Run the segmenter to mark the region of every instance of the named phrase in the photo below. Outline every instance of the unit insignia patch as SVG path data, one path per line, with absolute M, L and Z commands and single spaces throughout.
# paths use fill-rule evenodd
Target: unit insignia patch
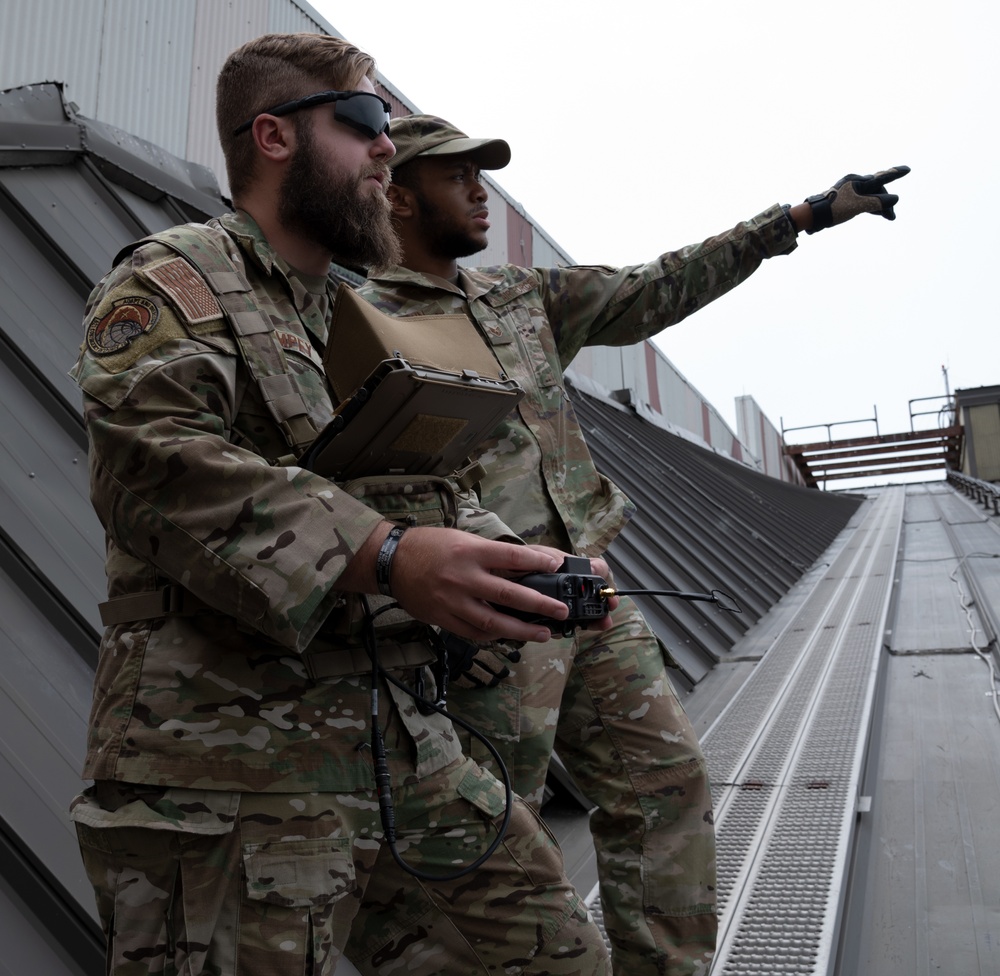
M 106 356 L 126 348 L 137 338 L 151 331 L 159 319 L 160 307 L 148 297 L 132 296 L 116 300 L 109 311 L 99 319 L 95 317 L 90 323 L 86 332 L 86 345 L 95 355 Z

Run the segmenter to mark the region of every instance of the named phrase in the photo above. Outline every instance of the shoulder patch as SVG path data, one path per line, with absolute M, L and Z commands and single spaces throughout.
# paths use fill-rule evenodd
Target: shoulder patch
M 107 356 L 125 349 L 136 339 L 152 330 L 160 317 L 160 306 L 154 298 L 134 295 L 114 300 L 109 311 L 99 318 L 95 316 L 87 327 L 85 339 L 87 348 L 97 356 Z
M 222 318 L 223 313 L 215 295 L 198 272 L 182 257 L 175 257 L 133 269 L 135 274 L 146 281 L 151 287 L 165 295 L 174 307 L 182 321 L 189 325 L 195 325 Z

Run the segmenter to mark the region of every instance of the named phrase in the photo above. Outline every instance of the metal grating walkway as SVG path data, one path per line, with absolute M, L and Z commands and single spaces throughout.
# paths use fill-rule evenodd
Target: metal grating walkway
M 702 738 L 712 780 L 718 832 L 720 939 L 712 974 L 826 974 L 836 942 L 840 900 L 844 897 L 851 830 L 859 805 L 859 787 L 903 515 L 905 489 L 886 489 L 872 501 L 858 528 L 744 685 Z

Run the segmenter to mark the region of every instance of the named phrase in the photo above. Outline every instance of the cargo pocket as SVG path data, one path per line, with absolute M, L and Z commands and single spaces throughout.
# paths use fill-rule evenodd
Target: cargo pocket
M 520 690 L 508 680 L 501 681 L 495 688 L 478 688 L 455 684 L 450 685 L 448 696 L 450 709 L 462 718 L 490 741 L 510 774 L 514 777 L 517 747 L 520 737 Z M 454 727 L 464 753 L 499 779 L 503 776 L 486 744 L 457 723 Z
M 309 839 L 245 845 L 242 852 L 248 910 L 240 914 L 240 952 L 275 954 L 281 952 L 281 970 L 315 976 L 330 971 L 339 955 L 356 909 L 353 898 L 343 899 L 357 890 L 357 885 L 349 838 Z
M 640 806 L 644 814 L 645 830 L 641 842 L 641 869 L 644 893 L 644 908 L 651 914 L 682 916 L 713 912 L 715 907 L 716 869 L 715 836 L 709 782 L 706 768 L 702 759 L 692 759 L 668 768 L 646 774 L 637 785 Z

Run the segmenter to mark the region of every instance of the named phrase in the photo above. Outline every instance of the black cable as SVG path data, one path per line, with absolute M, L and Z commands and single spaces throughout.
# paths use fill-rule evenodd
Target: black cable
M 674 597 L 691 601 L 701 601 L 715 603 L 722 609 L 734 613 L 742 613 L 742 610 L 734 598 L 715 588 L 709 593 L 693 593 L 674 590 L 633 589 L 629 590 L 610 587 L 606 591 L 602 591 L 602 595 L 613 596 L 628 596 L 645 595 Z
M 365 613 L 364 641 L 366 650 L 372 662 L 371 684 L 372 746 L 376 789 L 383 829 L 390 852 L 399 867 L 417 879 L 434 882 L 457 880 L 475 871 L 495 853 L 505 837 L 512 814 L 513 793 L 511 776 L 496 748 L 490 740 L 466 721 L 450 714 L 443 706 L 426 699 L 384 670 L 378 663 L 377 642 L 374 625 L 377 616 L 391 609 L 399 609 L 398 604 L 391 603 L 372 613 L 365 594 L 360 594 Z M 441 875 L 427 873 L 406 863 L 396 847 L 396 835 L 390 776 L 382 733 L 378 723 L 378 682 L 380 678 L 403 691 L 427 709 L 438 713 L 463 728 L 483 743 L 497 764 L 505 795 L 505 812 L 496 837 L 484 853 L 471 863 L 455 872 Z

